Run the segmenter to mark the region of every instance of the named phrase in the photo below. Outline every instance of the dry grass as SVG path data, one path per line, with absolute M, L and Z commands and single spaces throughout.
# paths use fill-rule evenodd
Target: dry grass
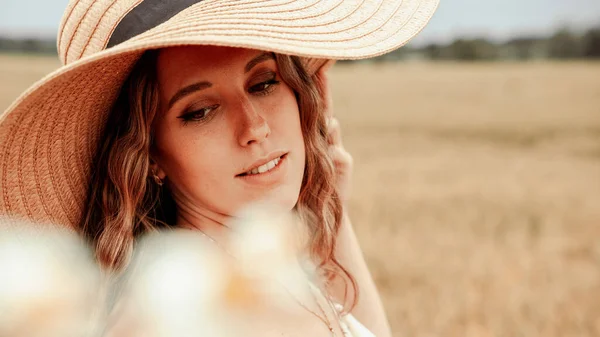
M 345 142 L 356 160 L 355 185 L 350 211 L 371 267 L 379 284 L 396 336 L 600 336 L 600 125 L 600 64 L 400 64 L 377 67 L 339 67 L 334 78 L 335 110 L 342 122 Z
M 569 63 L 495 64 L 415 64 L 386 65 L 337 65 L 332 76 L 336 114 L 342 122 L 345 143 L 355 157 L 356 165 L 350 212 L 360 240 L 382 294 L 395 334 L 401 336 L 600 336 L 600 149 L 600 64 Z M 0 109 L 4 108 L 29 84 L 58 65 L 56 61 L 38 58 L 20 59 L 0 56 Z

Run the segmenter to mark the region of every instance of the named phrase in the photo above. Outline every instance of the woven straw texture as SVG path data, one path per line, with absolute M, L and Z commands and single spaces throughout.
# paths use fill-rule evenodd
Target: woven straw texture
M 204 0 L 182 11 L 164 23 L 114 47 L 105 49 L 111 34 L 122 18 L 138 4 L 141 0 L 72 0 L 67 8 L 59 29 L 58 40 L 59 57 L 65 65 L 33 86 L 17 99 L 0 117 L 0 214 L 18 217 L 41 223 L 51 223 L 74 228 L 79 222 L 85 207 L 92 162 L 109 111 L 123 83 L 132 67 L 146 49 L 189 44 L 206 44 L 260 49 L 306 57 L 307 62 L 312 63 L 319 59 L 357 59 L 378 56 L 402 46 L 423 28 L 437 7 L 437 0 Z

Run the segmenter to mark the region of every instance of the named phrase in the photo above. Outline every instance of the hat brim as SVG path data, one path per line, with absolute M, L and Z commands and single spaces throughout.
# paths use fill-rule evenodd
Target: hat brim
M 257 49 L 300 56 L 309 59 L 358 59 L 374 57 L 388 52 L 404 45 L 422 29 L 433 15 L 439 0 L 415 0 L 345 1 L 322 2 L 308 6 L 309 1 L 295 1 L 298 5 L 294 10 L 284 7 L 285 0 L 279 7 L 260 8 L 252 1 L 239 1 L 229 8 L 205 10 L 201 3 L 191 6 L 164 23 L 114 47 L 84 57 L 51 73 L 22 94 L 0 117 L 0 214 L 26 218 L 32 221 L 76 227 L 84 211 L 91 171 L 91 164 L 109 112 L 129 72 L 145 50 L 182 45 L 211 45 Z

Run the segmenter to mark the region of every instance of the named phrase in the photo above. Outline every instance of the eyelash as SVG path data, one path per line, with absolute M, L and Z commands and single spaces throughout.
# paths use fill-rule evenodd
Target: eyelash
M 271 93 L 280 82 L 274 78 L 267 81 L 257 84 L 250 88 L 250 92 L 260 96 L 265 96 Z M 261 90 L 255 91 L 254 92 L 252 88 L 259 86 L 264 86 L 267 85 L 267 87 Z
M 218 108 L 218 105 L 213 105 L 186 113 L 178 117 L 178 118 L 182 119 L 184 125 L 190 122 L 201 122 L 205 120 L 208 113 Z M 255 85 L 250 88 L 249 92 L 255 95 L 260 96 L 264 96 L 268 95 L 275 90 L 276 86 L 281 83 L 274 78 L 269 80 Z M 256 87 L 263 87 L 263 89 L 252 89 Z M 198 117 L 201 113 L 202 117 Z

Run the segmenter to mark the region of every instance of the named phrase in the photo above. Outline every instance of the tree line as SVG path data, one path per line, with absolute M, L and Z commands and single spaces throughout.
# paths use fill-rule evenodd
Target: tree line
M 485 38 L 465 39 L 459 38 L 448 44 L 431 44 L 420 47 L 413 47 L 409 45 L 374 59 L 374 61 L 384 61 L 414 59 L 474 61 L 556 59 L 600 59 L 600 26 L 581 33 L 576 33 L 566 28 L 559 30 L 549 37 L 519 37 L 503 42 L 493 42 Z M 57 55 L 56 41 L 47 39 L 15 39 L 0 36 L 0 52 L 32 53 L 53 55 Z
M 571 59 L 600 59 L 600 26 L 588 30 L 582 33 L 576 33 L 566 28 L 558 30 L 550 36 L 544 37 L 522 37 L 514 38 L 504 42 L 493 42 L 485 38 L 463 39 L 457 39 L 447 44 L 431 44 L 418 48 L 404 47 L 379 58 L 383 60 L 392 60 L 416 58 L 434 60 L 484 61 L 503 60 L 521 60 L 554 59 L 564 60 Z
M 27 38 L 20 38 L 20 39 L 5 37 L 0 36 L 0 52 L 9 53 L 16 53 L 39 54 L 57 55 L 56 40 L 47 39 Z

